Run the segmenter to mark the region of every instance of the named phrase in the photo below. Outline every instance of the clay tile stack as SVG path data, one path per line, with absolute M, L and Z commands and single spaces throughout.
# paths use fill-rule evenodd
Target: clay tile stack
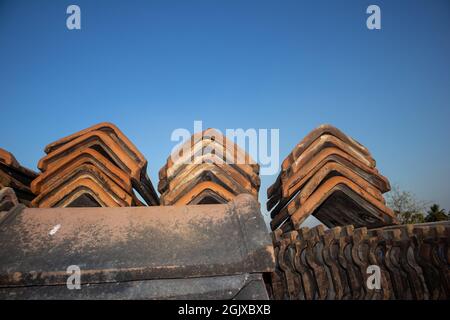
M 9 187 L 13 189 L 16 194 L 19 201 L 20 202 L 28 206 L 33 199 L 35 197 L 30 188 L 30 184 L 33 179 L 37 177 L 37 173 L 20 165 L 14 156 L 9 152 L 5 150 L 0 148 L 0 188 Z
M 158 189 L 161 194 L 161 204 L 166 205 L 180 205 L 225 203 L 231 200 L 238 194 L 247 193 L 251 194 L 257 198 L 260 185 L 259 170 L 259 165 L 254 162 L 249 155 L 214 129 L 209 129 L 195 134 L 169 157 L 164 167 L 160 169 L 159 176 L 160 180 Z
M 394 213 L 386 206 L 382 193 L 389 191 L 390 187 L 388 180 L 378 172 L 375 166 L 375 161 L 368 150 L 363 146 L 334 127 L 329 125 L 322 125 L 315 129 L 302 140 L 282 163 L 282 170 L 276 181 L 268 190 L 268 198 L 267 207 L 271 212 L 272 221 L 271 226 L 273 230 L 281 227 L 284 230 L 297 229 L 304 220 L 312 214 L 328 227 L 342 226 L 352 224 L 357 227 L 364 226 L 371 228 L 396 223 Z
M 144 205 L 135 195 L 133 189 L 139 193 L 148 205 L 159 205 L 159 199 L 146 172 L 147 160 L 128 139 L 115 125 L 108 123 L 100 123 L 50 144 L 45 148 L 46 156 L 39 161 L 38 167 L 43 173 L 31 183 L 31 189 L 37 196 L 31 204 L 36 207 L 89 207 L 93 206 L 110 207 L 118 207 Z
M 369 230 L 365 227 L 355 229 L 352 225 L 325 230 L 322 224 L 311 229 L 304 227 L 294 231 L 284 233 L 277 229 L 273 234 L 274 251 L 276 255 L 276 269 L 267 280 L 269 291 L 274 299 L 289 299 L 312 300 L 318 299 L 337 300 L 386 300 L 390 299 L 407 300 L 448 300 L 450 296 L 450 283 L 448 275 L 449 265 L 447 250 L 450 234 L 450 221 L 442 221 L 433 223 L 382 227 Z M 379 267 L 379 288 L 368 289 L 367 283 L 371 276 L 369 267 Z

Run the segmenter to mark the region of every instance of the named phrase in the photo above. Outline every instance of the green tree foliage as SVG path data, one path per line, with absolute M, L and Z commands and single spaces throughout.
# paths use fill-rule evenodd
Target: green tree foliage
M 432 222 L 449 220 L 449 216 L 446 214 L 444 209 L 441 209 L 439 205 L 435 204 L 433 204 L 429 209 L 427 212 L 427 216 L 425 217 L 425 221 L 428 222 Z

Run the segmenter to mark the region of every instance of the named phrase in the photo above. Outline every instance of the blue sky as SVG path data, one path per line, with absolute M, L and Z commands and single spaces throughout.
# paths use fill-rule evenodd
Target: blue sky
M 449 0 L 393 1 L 268 1 L 233 0 L 133 1 L 0 1 L 0 89 L 1 133 L 0 146 L 14 153 L 24 165 L 35 168 L 47 143 L 101 121 L 110 121 L 118 125 L 147 157 L 149 173 L 156 186 L 158 172 L 175 143 L 169 140 L 175 128 L 192 129 L 194 120 L 202 120 L 205 127 L 228 128 L 280 128 L 280 154 L 282 158 L 312 129 L 322 123 L 331 123 L 358 140 L 370 149 L 381 173 L 403 189 L 414 192 L 420 199 L 437 202 L 450 210 L 450 127 L 450 4 Z M 71 3 L 81 6 L 82 30 L 70 31 L 66 28 L 66 9 Z M 366 9 L 372 3 L 381 7 L 382 30 L 371 31 L 366 28 Z M 260 198 L 265 203 L 265 190 L 275 180 L 275 176 L 263 176 Z

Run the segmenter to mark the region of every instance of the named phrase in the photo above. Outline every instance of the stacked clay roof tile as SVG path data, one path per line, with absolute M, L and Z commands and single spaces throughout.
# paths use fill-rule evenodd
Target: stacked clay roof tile
M 281 227 L 284 230 L 297 229 L 306 218 L 313 215 L 328 227 L 342 226 L 352 224 L 358 227 L 366 226 L 371 228 L 396 223 L 394 214 L 386 205 L 382 194 L 390 190 L 389 181 L 377 171 L 375 161 L 369 151 L 365 147 L 336 128 L 329 125 L 322 125 L 312 131 L 299 143 L 282 163 L 281 172 L 276 181 L 268 190 L 268 198 L 267 207 L 271 212 L 272 221 L 271 226 L 273 230 Z
M 158 189 L 161 194 L 161 201 L 163 205 L 179 205 L 225 203 L 230 201 L 238 194 L 248 193 L 257 198 L 260 185 L 259 166 L 245 152 L 214 129 L 208 129 L 194 135 L 170 155 L 166 163 L 159 171 L 160 180 Z
M 30 188 L 31 182 L 35 179 L 38 174 L 31 170 L 22 166 L 16 159 L 13 154 L 1 148 L 0 149 L 0 188 L 9 187 L 13 189 L 19 201 L 20 202 L 28 206 L 33 199 L 34 199 L 34 195 Z
M 448 272 L 448 247 L 450 236 L 450 224 L 447 220 L 435 223 L 394 226 L 372 229 L 364 227 L 355 229 L 352 225 L 325 230 L 322 224 L 311 229 L 304 227 L 284 234 L 280 228 L 272 233 L 277 265 L 268 282 L 270 293 L 273 299 L 306 300 L 324 299 L 333 300 L 389 300 L 393 299 L 406 300 L 445 300 L 450 298 L 450 284 Z M 377 281 L 375 275 L 380 276 Z
M 117 127 L 109 123 L 101 123 L 58 140 L 48 145 L 44 151 L 48 154 L 39 161 L 38 167 L 42 172 L 31 184 L 31 189 L 37 196 L 32 202 L 32 206 L 39 207 L 89 207 L 93 206 L 110 207 L 141 206 L 145 204 L 134 194 L 135 189 L 148 205 L 159 205 L 159 198 L 146 172 L 147 161 L 140 152 Z

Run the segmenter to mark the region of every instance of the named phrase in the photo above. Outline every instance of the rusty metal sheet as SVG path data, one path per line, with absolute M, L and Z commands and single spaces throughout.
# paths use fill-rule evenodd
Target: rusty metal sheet
M 0 288 L 35 286 L 65 286 L 67 279 L 67 266 L 78 265 L 81 270 L 81 285 L 146 280 L 209 277 L 254 273 L 272 272 L 274 268 L 274 256 L 272 244 L 257 202 L 251 195 L 240 195 L 227 205 L 139 207 L 115 208 L 55 208 L 47 209 L 25 208 L 0 225 Z M 1 296 L 7 295 L 9 289 L 0 291 Z

